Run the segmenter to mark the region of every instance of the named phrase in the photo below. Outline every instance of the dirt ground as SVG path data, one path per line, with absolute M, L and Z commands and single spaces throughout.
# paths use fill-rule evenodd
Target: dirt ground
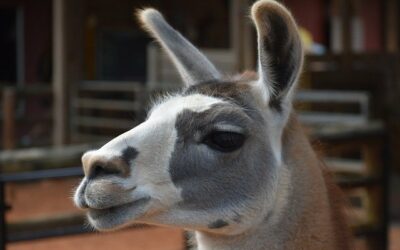
M 117 232 L 102 234 L 97 233 L 63 237 L 59 238 L 53 238 L 28 242 L 16 243 L 10 244 L 8 250 L 49 250 L 60 249 L 99 250 L 179 250 L 184 249 L 183 242 L 184 238 L 183 237 L 182 231 L 168 228 L 146 228 L 144 229 L 130 229 Z M 391 242 L 389 250 L 400 250 L 400 226 L 392 227 L 390 235 L 390 240 Z M 356 250 L 367 249 L 365 245 L 361 242 L 356 243 Z
M 182 250 L 184 247 L 183 243 L 184 239 L 182 231 L 174 229 L 164 228 L 147 228 L 139 229 L 135 228 L 117 232 L 107 233 L 93 233 L 80 235 L 46 239 L 27 242 L 9 244 L 8 250 L 66 250 L 70 249 L 89 250 L 172 250 Z
M 8 246 L 8 250 L 46 250 L 61 249 L 100 250 L 156 250 L 160 249 L 165 250 L 180 250 L 184 248 L 183 243 L 184 241 L 183 232 L 177 229 L 153 227 L 145 228 L 134 228 L 108 233 L 92 233 L 70 236 L 51 238 L 26 242 L 13 243 Z M 66 180 L 44 181 L 20 184 L 9 184 L 6 188 L 6 198 L 8 203 L 12 205 L 12 210 L 7 213 L 7 220 L 10 222 L 15 222 L 34 217 L 42 217 L 50 214 L 67 213 L 79 211 L 74 206 L 71 199 L 74 187 L 79 183 L 79 179 L 64 179 Z M 400 250 L 400 224 L 393 224 L 390 231 L 390 250 Z M 356 250 L 365 249 L 364 243 L 358 241 Z
M 183 244 L 183 236 L 181 231 L 179 230 L 163 228 L 148 228 L 144 229 L 131 229 L 118 232 L 103 234 L 97 234 L 99 233 L 65 237 L 59 238 L 52 238 L 44 240 L 39 240 L 30 242 L 16 243 L 10 244 L 8 250 L 44 250 L 65 249 L 94 250 L 176 250 L 180 250 L 184 248 Z M 393 227 L 390 236 L 392 243 L 389 250 L 400 250 L 400 227 Z M 367 248 L 361 243 L 356 246 L 356 250 Z

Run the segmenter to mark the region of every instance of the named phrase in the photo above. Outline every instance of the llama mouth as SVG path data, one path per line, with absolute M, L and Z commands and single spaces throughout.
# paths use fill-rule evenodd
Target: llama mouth
M 144 197 L 125 204 L 102 209 L 88 208 L 88 217 L 89 221 L 96 229 L 101 230 L 105 230 L 114 228 L 131 220 L 143 214 L 145 206 L 152 199 L 149 197 Z

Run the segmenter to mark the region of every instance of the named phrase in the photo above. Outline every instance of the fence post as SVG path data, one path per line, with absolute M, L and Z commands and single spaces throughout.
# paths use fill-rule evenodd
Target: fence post
M 14 149 L 16 145 L 15 135 L 16 125 L 15 113 L 16 99 L 16 92 L 14 88 L 8 87 L 3 90 L 2 104 L 3 106 L 3 129 L 2 133 L 3 137 L 3 149 L 7 150 L 12 149 Z
M 16 145 L 15 135 L 16 129 L 15 109 L 16 105 L 16 92 L 14 88 L 8 87 L 3 90 L 2 100 L 3 116 L 3 128 L 2 132 L 3 140 L 3 149 L 7 150 L 14 149 Z M 5 184 L 0 178 L 0 250 L 5 250 L 7 243 L 7 236 L 6 215 L 7 207 L 5 199 Z M 0 167 L 0 177 L 2 173 L 2 171 Z
M 5 190 L 4 183 L 1 179 L 0 182 L 0 250 L 4 250 L 6 249 L 7 239 L 6 224 L 6 220 L 5 215 L 7 208 L 5 200 Z M 0 174 L 1 176 L 1 172 Z

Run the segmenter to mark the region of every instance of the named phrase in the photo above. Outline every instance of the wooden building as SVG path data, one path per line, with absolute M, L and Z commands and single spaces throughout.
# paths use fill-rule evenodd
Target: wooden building
M 2 134 L 3 148 L 11 149 L 22 146 L 47 145 L 61 146 L 72 143 L 104 140 L 132 127 L 143 118 L 148 93 L 178 86 L 178 80 L 169 62 L 140 27 L 134 16 L 134 9 L 150 6 L 160 9 L 171 23 L 196 45 L 203 49 L 210 58 L 226 73 L 232 73 L 247 69 L 254 69 L 256 65 L 256 43 L 255 31 L 247 16 L 252 0 L 206 0 L 202 1 L 166 0 L 0 0 L 0 79 L 2 99 Z M 327 91 L 332 101 L 345 100 L 360 104 L 359 108 L 307 104 L 300 107 L 316 111 L 315 107 L 322 108 L 322 112 L 348 110 L 358 112 L 360 116 L 322 116 L 325 122 L 349 121 L 370 124 L 377 119 L 383 121 L 386 127 L 389 140 L 384 142 L 374 136 L 359 138 L 359 133 L 349 133 L 352 141 L 357 136 L 357 141 L 351 144 L 344 140 L 331 142 L 329 137 L 321 137 L 336 147 L 328 148 L 328 156 L 353 157 L 359 159 L 368 154 L 366 166 L 374 178 L 365 178 L 356 185 L 370 184 L 362 194 L 373 197 L 379 205 L 370 207 L 372 212 L 366 214 L 380 228 L 371 228 L 379 233 L 380 241 L 384 242 L 386 213 L 384 173 L 379 168 L 382 144 L 388 143 L 393 153 L 400 145 L 400 64 L 399 49 L 400 21 L 398 17 L 400 6 L 397 0 L 282 0 L 292 11 L 302 30 L 308 46 L 316 46 L 307 56 L 301 84 L 304 89 L 321 91 L 315 95 L 303 95 L 298 98 L 310 102 L 325 100 Z M 400 155 L 394 155 L 392 163 L 393 168 L 400 165 Z M 334 162 L 339 168 L 345 165 L 355 166 L 354 162 Z M 344 180 L 344 185 L 353 186 Z
M 226 58 L 234 61 L 231 66 L 235 70 L 251 69 L 255 67 L 255 34 L 250 22 L 246 17 L 251 0 L 194 1 L 172 0 L 166 1 L 120 0 L 115 3 L 108 0 L 80 0 L 42 0 L 34 3 L 27 0 L 0 0 L 0 11 L 2 39 L 0 49 L 2 53 L 0 79 L 2 86 L 16 86 L 22 88 L 39 84 L 46 84 L 53 89 L 54 108 L 52 112 L 54 120 L 53 133 L 52 137 L 55 144 L 62 144 L 70 142 L 71 125 L 70 115 L 74 114 L 70 101 L 83 81 L 128 81 L 141 82 L 144 86 L 150 76 L 148 64 L 148 45 L 151 41 L 146 33 L 141 30 L 134 17 L 134 9 L 150 5 L 160 9 L 172 24 L 199 47 L 224 51 L 230 56 Z M 284 0 L 283 2 L 290 8 L 301 26 L 312 35 L 313 41 L 320 44 L 324 49 L 323 56 L 310 58 L 309 62 L 333 55 L 342 58 L 355 55 L 363 61 L 363 56 L 370 58 L 371 64 L 378 60 L 377 67 L 382 67 L 381 61 L 397 60 L 392 57 L 397 54 L 399 45 L 398 2 L 393 0 L 344 1 L 340 0 L 306 0 L 302 1 Z M 27 107 L 23 107 L 21 113 L 35 113 L 48 106 L 48 101 L 41 105 L 32 102 Z M 391 78 L 392 86 L 388 86 L 389 94 L 393 95 L 393 87 L 399 93 L 397 80 Z M 388 55 L 393 59 L 387 59 L 384 55 Z
M 49 106 L 53 106 L 50 116 L 54 122 L 51 127 L 53 144 L 60 145 L 74 141 L 70 134 L 75 132 L 72 118 L 75 113 L 73 100 L 78 94 L 80 85 L 87 81 L 140 82 L 143 87 L 153 82 L 148 46 L 151 41 L 146 33 L 141 30 L 133 14 L 135 9 L 150 5 L 160 9 L 172 24 L 199 47 L 211 49 L 217 59 L 231 62 L 228 68 L 232 71 L 247 69 L 254 69 L 256 54 L 254 30 L 250 21 L 246 18 L 251 0 L 196 1 L 171 0 L 167 1 L 120 0 L 115 3 L 108 0 L 69 0 L 42 0 L 34 3 L 27 0 L 0 0 L 0 18 L 4 21 L 1 30 L 3 38 L 0 48 L 2 52 L 0 79 L 2 86 L 16 86 L 21 89 L 39 84 L 49 86 L 53 91 L 52 102 L 44 102 L 40 105 L 40 99 L 34 99 L 27 105 L 18 105 L 21 115 L 45 111 Z M 334 57 L 338 67 L 344 63 L 350 63 L 355 55 L 359 66 L 365 60 L 370 68 L 382 68 L 383 64 L 389 64 L 387 71 L 395 71 L 393 63 L 387 63 L 395 60 L 399 45 L 398 37 L 399 33 L 397 13 L 399 8 L 397 1 L 391 0 L 382 1 L 376 0 L 361 1 L 323 0 L 283 1 L 291 9 L 302 28 L 311 34 L 313 41 L 321 45 L 323 49 L 322 56 L 313 56 L 307 60 L 311 66 L 322 67 L 318 62 L 329 60 Z M 399 93 L 396 76 L 387 76 L 392 73 L 385 72 L 385 78 L 389 77 L 390 86 L 386 86 L 388 92 L 383 94 L 382 100 L 388 100 L 386 94 L 391 95 L 390 99 L 396 99 L 393 93 Z M 313 73 L 315 67 L 310 67 L 309 72 Z M 315 79 L 305 85 L 313 85 Z M 352 65 L 346 64 L 347 69 Z

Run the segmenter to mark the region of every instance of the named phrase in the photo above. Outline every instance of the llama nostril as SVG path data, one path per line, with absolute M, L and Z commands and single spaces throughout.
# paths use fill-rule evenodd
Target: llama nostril
M 96 177 L 104 175 L 106 175 L 106 171 L 107 172 L 104 167 L 103 165 L 96 165 L 93 167 L 92 176 L 92 177 Z
M 119 169 L 113 168 L 110 164 L 97 162 L 91 167 L 91 172 L 89 176 L 89 178 L 93 179 L 93 178 L 106 176 L 111 175 L 119 175 L 120 173 Z
M 86 178 L 93 179 L 99 177 L 111 176 L 126 177 L 130 174 L 130 167 L 128 163 L 121 157 L 117 156 L 109 157 L 105 157 L 93 153 L 89 154 L 85 154 L 82 158 L 83 167 Z

